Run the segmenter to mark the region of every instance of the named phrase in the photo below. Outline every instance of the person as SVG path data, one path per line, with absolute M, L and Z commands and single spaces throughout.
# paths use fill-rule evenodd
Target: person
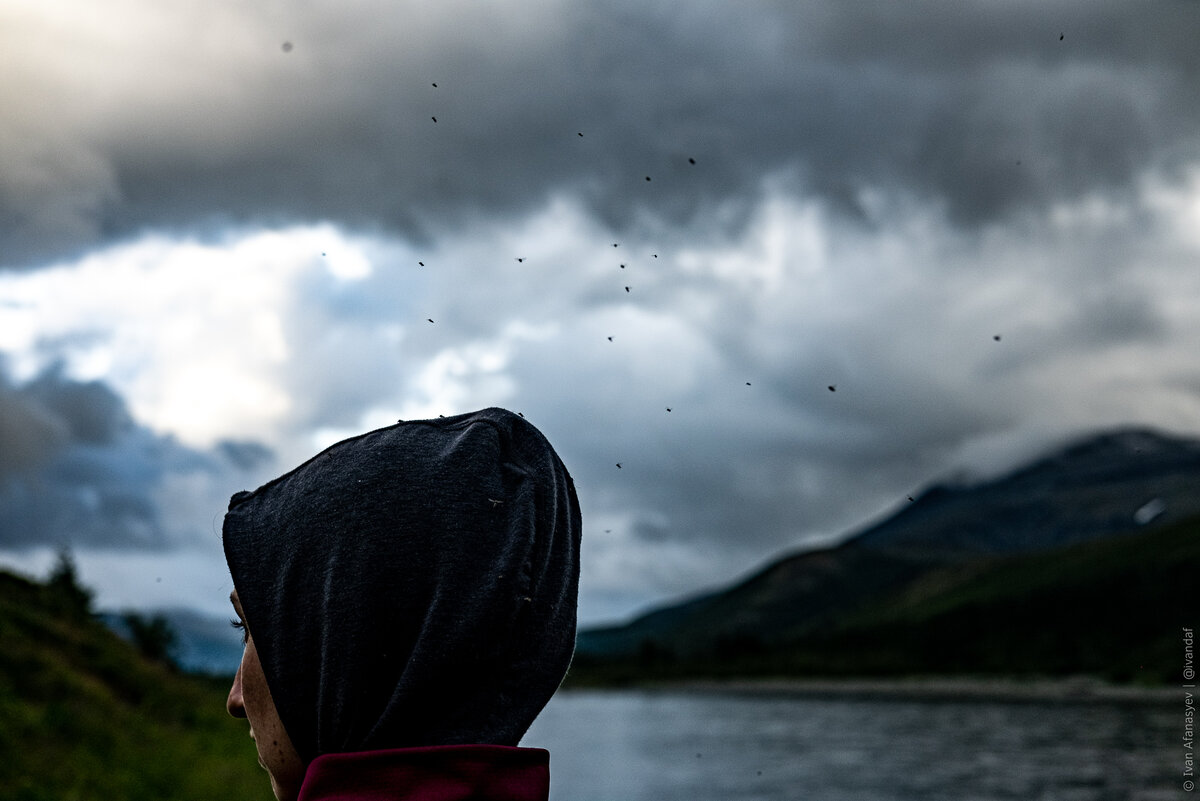
M 566 675 L 575 642 L 581 520 L 573 479 L 544 436 L 520 415 L 494 408 L 457 416 L 404 422 L 342 441 L 258 489 L 232 496 L 221 536 L 234 587 L 231 597 L 246 645 L 226 706 L 231 715 L 248 720 L 259 757 L 279 801 L 439 801 L 547 799 L 550 754 L 517 744 Z

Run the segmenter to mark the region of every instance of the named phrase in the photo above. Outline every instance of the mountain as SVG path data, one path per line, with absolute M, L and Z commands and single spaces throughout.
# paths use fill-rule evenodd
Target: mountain
M 838 546 L 786 555 L 733 586 L 654 610 L 625 625 L 588 629 L 578 636 L 576 677 L 599 674 L 617 665 L 625 676 L 656 671 L 705 673 L 740 665 L 750 673 L 772 668 L 786 672 L 849 669 L 848 631 L 868 631 L 909 593 L 953 607 L 952 599 L 938 595 L 956 585 L 952 577 L 969 574 L 984 582 L 993 570 L 1013 570 L 1010 559 L 1066 585 L 1083 570 L 1088 547 L 1119 538 L 1127 551 L 1098 582 L 1109 589 L 1120 586 L 1122 570 L 1130 581 L 1175 567 L 1153 562 L 1161 550 L 1128 545 L 1129 538 L 1171 529 L 1186 542 L 1200 519 L 1200 442 L 1172 437 L 1146 429 L 1123 429 L 1086 438 L 999 478 L 973 484 L 939 484 L 928 489 L 894 515 L 851 536 Z M 1021 592 L 994 595 L 988 612 L 995 625 L 1022 604 Z M 893 641 L 892 667 L 905 663 L 904 648 Z M 924 636 L 911 619 L 904 629 L 915 642 Z M 936 669 L 937 660 L 930 659 L 923 669 Z M 1155 589 L 1173 593 L 1173 584 Z M 872 670 L 861 659 L 858 670 Z
M 1046 551 L 984 558 L 933 570 L 896 593 L 880 598 L 839 621 L 835 628 L 793 643 L 785 658 L 796 670 L 827 671 L 830 667 L 872 673 L 1090 674 L 1121 682 L 1175 684 L 1181 680 L 1183 627 L 1194 627 L 1192 604 L 1195 570 L 1200 563 L 1200 515 L 1186 520 Z
M 1066 545 L 1116 533 L 1153 521 L 1164 523 L 1200 514 L 1200 441 L 1170 437 L 1147 429 L 1127 429 L 1089 437 L 994 481 L 972 485 L 938 484 L 924 492 L 909 507 L 854 537 L 855 546 L 884 552 L 938 554 L 953 558 L 974 554 L 1017 553 Z

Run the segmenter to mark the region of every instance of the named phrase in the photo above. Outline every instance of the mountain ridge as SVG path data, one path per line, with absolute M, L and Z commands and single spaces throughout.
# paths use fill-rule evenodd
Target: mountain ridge
M 955 485 L 936 483 L 883 520 L 867 525 L 832 547 L 786 552 L 734 583 L 652 609 L 625 624 L 581 630 L 577 650 L 581 664 L 661 657 L 694 659 L 746 648 L 769 651 L 806 638 L 825 636 L 850 616 L 939 569 L 993 558 L 1049 552 L 1147 528 L 1159 529 L 1200 515 L 1200 441 L 1161 433 L 1151 428 L 1125 427 L 1082 437 L 993 479 Z
M 1121 531 L 1138 524 L 1138 512 L 1157 498 L 1162 502 L 1161 523 L 1200 514 L 1200 496 L 1195 482 L 1200 471 L 1200 440 L 1166 435 L 1153 429 L 1140 427 L 1110 430 L 1071 441 L 1063 447 L 988 481 L 954 484 L 937 482 L 914 498 L 913 503 L 881 521 L 866 527 L 847 538 L 866 548 L 983 553 L 1020 552 L 1043 547 L 1055 547 Z M 937 521 L 928 518 L 942 516 L 941 528 L 952 522 L 964 527 L 957 537 L 917 537 L 912 529 L 929 530 Z M 993 506 L 993 514 L 984 520 L 975 511 L 981 504 Z M 1020 535 L 1023 528 L 1050 537 L 1039 540 Z M 1074 508 L 1062 507 L 1066 500 L 1076 500 Z M 1047 501 L 1060 507 L 1057 511 Z

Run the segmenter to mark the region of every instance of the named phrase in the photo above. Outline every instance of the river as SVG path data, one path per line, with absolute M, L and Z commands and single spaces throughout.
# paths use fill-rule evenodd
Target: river
M 574 691 L 557 693 L 521 744 L 548 748 L 551 753 L 551 801 L 792 801 L 798 799 L 825 801 L 1153 801 L 1183 798 L 1183 702 L 1136 702 L 1062 702 L 1046 701 L 867 699 L 667 690 L 641 691 Z

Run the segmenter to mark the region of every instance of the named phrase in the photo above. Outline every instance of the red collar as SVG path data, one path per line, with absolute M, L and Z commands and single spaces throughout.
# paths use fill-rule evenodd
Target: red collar
M 491 801 L 547 801 L 549 786 L 549 752 L 543 749 L 488 745 L 454 745 L 321 755 L 309 765 L 297 801 Z

